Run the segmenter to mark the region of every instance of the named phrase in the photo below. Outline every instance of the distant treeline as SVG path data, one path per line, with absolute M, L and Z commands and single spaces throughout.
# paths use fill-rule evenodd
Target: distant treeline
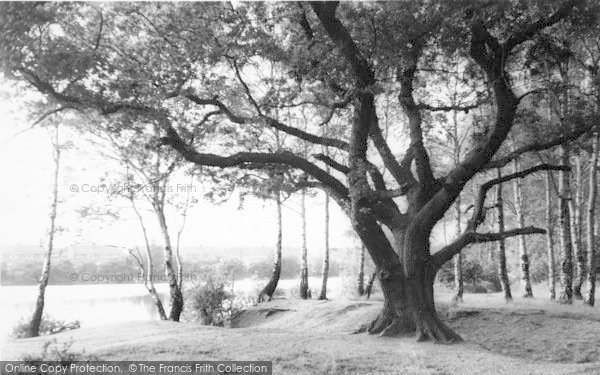
M 132 257 L 94 262 L 89 261 L 75 264 L 70 259 L 63 257 L 57 257 L 53 260 L 50 275 L 49 284 L 86 284 L 109 283 L 138 283 L 140 271 Z M 273 268 L 273 260 L 267 258 L 246 263 L 241 259 L 222 258 L 218 260 L 205 261 L 183 260 L 184 279 L 201 280 L 211 274 L 217 273 L 221 276 L 232 277 L 238 280 L 252 277 L 269 278 Z M 42 259 L 18 259 L 2 262 L 0 270 L 0 285 L 37 285 L 42 266 Z M 292 256 L 284 256 L 282 260 L 282 269 L 281 278 L 286 279 L 298 277 L 300 270 L 300 260 Z M 321 258 L 315 258 L 311 260 L 310 274 L 319 276 L 321 272 Z M 331 260 L 329 276 L 339 276 L 341 266 L 335 260 Z M 155 276 L 164 275 L 164 268 L 160 267 L 163 262 L 155 261 L 153 272 Z M 158 253 L 154 259 L 162 259 Z

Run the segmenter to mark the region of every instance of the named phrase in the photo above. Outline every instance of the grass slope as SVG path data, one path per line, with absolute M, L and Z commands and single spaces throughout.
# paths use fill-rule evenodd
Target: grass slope
M 79 329 L 52 336 L 60 342 L 73 341 L 72 350 L 112 360 L 273 360 L 275 374 L 567 374 L 599 374 L 600 312 L 581 306 L 565 307 L 541 300 L 517 300 L 507 306 L 499 294 L 489 295 L 465 295 L 465 302 L 459 308 L 441 300 L 441 310 L 447 322 L 467 339 L 465 343 L 447 346 L 430 343 L 416 343 L 414 338 L 382 338 L 364 334 L 352 335 L 351 331 L 377 314 L 381 301 L 353 301 L 349 300 L 327 301 L 277 300 L 251 308 L 234 321 L 235 329 L 207 327 L 192 323 L 152 322 L 125 323 Z M 5 341 L 2 350 L 2 359 L 18 359 L 27 354 L 37 354 L 48 337 Z

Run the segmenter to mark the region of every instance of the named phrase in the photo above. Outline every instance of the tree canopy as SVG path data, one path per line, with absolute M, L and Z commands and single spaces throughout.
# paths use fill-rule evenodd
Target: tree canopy
M 267 170 L 286 167 L 297 186 L 325 188 L 346 212 L 376 265 L 385 300 L 381 316 L 366 328 L 372 333 L 393 334 L 416 330 L 418 338 L 447 342 L 461 339 L 438 319 L 433 301 L 433 278 L 441 266 L 470 243 L 491 241 L 515 235 L 545 233 L 538 227 L 523 227 L 490 234 L 476 231 L 484 219 L 486 194 L 492 186 L 542 170 L 568 170 L 569 166 L 546 163 L 482 184 L 468 225 L 453 243 L 433 254 L 428 241 L 432 230 L 475 174 L 505 165 L 524 153 L 545 150 L 577 138 L 591 129 L 595 118 L 594 96 L 580 98 L 581 105 L 564 113 L 564 126 L 543 140 L 524 144 L 495 157 L 517 121 L 526 122 L 532 111 L 522 111 L 526 101 L 542 98 L 551 81 L 539 76 L 540 67 L 555 69 L 566 55 L 585 50 L 584 43 L 568 36 L 566 46 L 560 37 L 574 34 L 597 41 L 597 5 L 590 1 L 499 0 L 495 1 L 414 1 L 380 3 L 362 2 L 262 3 L 235 4 L 223 3 L 5 3 L 0 6 L 0 63 L 7 78 L 23 81 L 46 96 L 45 114 L 67 110 L 109 121 L 114 133 L 143 131 L 151 125 L 161 129 L 156 143 L 176 150 L 185 160 L 198 166 Z M 453 165 L 434 165 L 432 132 L 442 129 L 439 113 L 461 111 L 461 122 L 474 128 L 468 149 Z M 598 54 L 580 58 L 581 86 L 598 81 Z M 461 100 L 446 102 L 441 83 L 456 80 L 462 89 Z M 383 132 L 384 108 L 393 111 L 392 121 Z M 286 138 L 273 145 L 273 129 Z M 298 140 L 310 146 L 298 148 Z

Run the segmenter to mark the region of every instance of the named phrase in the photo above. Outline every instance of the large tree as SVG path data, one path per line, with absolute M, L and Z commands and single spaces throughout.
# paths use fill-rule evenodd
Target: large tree
M 309 177 L 298 182 L 304 186 L 324 188 L 347 214 L 376 266 L 385 304 L 378 318 L 364 329 L 387 336 L 416 331 L 419 340 L 432 339 L 444 343 L 461 339 L 437 317 L 433 296 L 433 282 L 438 269 L 469 244 L 498 240 L 511 236 L 545 232 L 540 228 L 526 227 L 495 233 L 476 232 L 484 219 L 486 194 L 495 185 L 542 170 L 565 170 L 565 166 L 540 165 L 486 182 L 481 187 L 468 224 L 454 242 L 434 253 L 429 246 L 432 230 L 476 173 L 505 165 L 525 152 L 547 149 L 578 137 L 588 129 L 582 125 L 556 138 L 523 146 L 499 158 L 493 159 L 512 128 L 522 97 L 515 88 L 521 78 L 512 73 L 518 58 L 539 33 L 567 20 L 578 1 L 546 2 L 530 0 L 514 6 L 508 1 L 448 4 L 444 2 L 370 3 L 251 4 L 234 7 L 221 4 L 126 4 L 94 6 L 85 4 L 3 4 L 0 44 L 3 71 L 15 78 L 26 80 L 59 106 L 87 113 L 91 111 L 110 118 L 118 127 L 143 122 L 160 125 L 163 133 L 162 142 L 178 151 L 191 164 L 219 168 L 260 168 L 281 165 L 301 171 Z M 482 104 L 496 114 L 469 152 L 451 169 L 433 172 L 423 130 L 432 125 L 429 112 L 443 110 L 468 110 Z M 285 68 L 279 82 L 287 95 L 279 107 L 304 107 L 321 114 L 323 120 L 305 129 L 269 116 L 269 93 L 258 89 L 246 69 L 270 60 Z M 428 74 L 445 74 L 437 56 L 456 54 L 472 74 L 467 84 L 474 86 L 473 105 L 454 107 L 424 99 L 435 86 L 428 87 Z M 337 159 L 319 153 L 310 158 L 284 147 L 273 151 L 243 148 L 248 137 L 260 137 L 263 128 L 272 128 L 305 142 L 337 150 Z M 395 96 L 405 124 L 408 142 L 386 141 L 379 123 L 378 98 L 383 91 Z M 319 136 L 314 130 L 334 117 L 350 120 L 339 136 Z M 181 112 L 180 102 L 197 108 Z M 488 93 L 480 103 L 477 87 Z

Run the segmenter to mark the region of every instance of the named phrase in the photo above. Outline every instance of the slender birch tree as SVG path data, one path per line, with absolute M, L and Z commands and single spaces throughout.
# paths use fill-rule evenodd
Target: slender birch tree
M 39 281 L 38 293 L 34 311 L 29 324 L 27 332 L 27 337 L 35 337 L 39 335 L 39 331 L 43 315 L 45 303 L 45 294 L 50 275 L 51 261 L 57 229 L 56 223 L 59 191 L 59 175 L 61 164 L 61 148 L 62 146 L 60 142 L 59 131 L 60 126 L 58 122 L 55 122 L 52 132 L 53 166 L 54 167 L 53 174 L 52 190 L 49 220 L 49 226 L 47 242 L 44 254 L 43 263 L 41 274 Z

